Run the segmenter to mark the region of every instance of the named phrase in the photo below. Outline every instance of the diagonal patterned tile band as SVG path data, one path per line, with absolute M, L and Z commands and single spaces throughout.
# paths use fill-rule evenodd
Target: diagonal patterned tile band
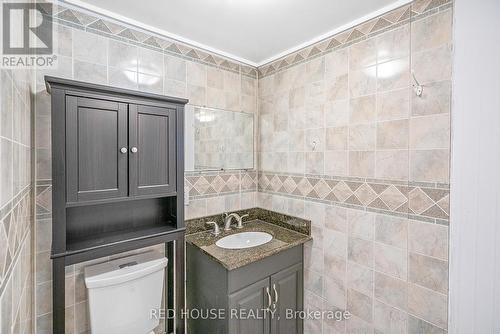
M 331 176 L 310 176 L 265 172 L 261 172 L 258 179 L 258 191 L 271 193 L 356 208 L 401 216 L 409 216 L 413 219 L 448 225 L 449 215 L 449 185 L 428 183 L 424 184 L 416 184 L 394 181 L 374 179 L 365 179 Z
M 241 171 L 215 172 L 191 173 L 186 173 L 185 178 L 185 188 L 189 195 L 192 199 L 204 197 L 210 197 L 235 193 L 244 192 L 257 191 L 257 171 L 246 171 Z
M 45 16 L 60 24 L 83 30 L 130 43 L 158 51 L 162 51 L 166 53 L 209 65 L 221 68 L 254 78 L 257 78 L 257 69 L 252 66 L 229 59 L 175 40 L 146 31 L 123 22 L 118 23 L 100 14 L 90 14 L 76 7 L 61 3 L 55 4 L 51 7 L 46 3 L 38 3 Z
M 257 68 L 223 57 L 211 52 L 162 36 L 146 31 L 123 22 L 117 22 L 100 14 L 88 13 L 74 6 L 59 3 L 53 6 L 51 11 L 49 6 L 43 2 L 39 4 L 46 16 L 58 23 L 142 46 L 206 64 L 239 73 L 254 78 L 266 76 L 316 57 L 347 46 L 354 43 L 394 28 L 406 22 L 410 19 L 430 14 L 435 11 L 448 8 L 453 0 L 415 0 L 411 4 L 400 7 L 371 20 L 367 21 L 312 45 Z
M 205 198 L 247 192 L 257 192 L 257 172 L 254 170 L 235 170 L 233 171 L 215 171 L 193 172 L 186 172 L 184 181 L 185 185 L 185 192 L 189 194 L 189 199 Z M 44 182 L 39 182 L 36 188 L 35 201 L 36 205 L 35 210 L 36 217 L 39 219 L 51 218 L 52 202 L 52 186 L 49 179 Z
M 452 0 L 415 0 L 411 4 L 400 7 L 375 18 L 348 29 L 344 31 L 329 37 L 324 40 L 287 55 L 262 66 L 258 66 L 259 78 L 270 75 L 292 66 L 345 47 L 365 39 L 382 33 L 406 23 L 411 19 L 415 19 L 432 14 L 433 12 L 450 8 Z
M 32 214 L 31 187 L 28 186 L 25 190 L 21 192 L 17 198 L 13 200 L 9 209 L 5 216 L 2 216 L 0 222 L 0 295 L 2 294 L 7 283 L 4 279 L 10 276 L 17 259 L 20 255 L 23 243 L 30 231 L 31 218 Z

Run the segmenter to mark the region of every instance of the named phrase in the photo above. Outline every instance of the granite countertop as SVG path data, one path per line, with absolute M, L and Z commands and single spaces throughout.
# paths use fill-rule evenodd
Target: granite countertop
M 186 235 L 186 242 L 197 247 L 218 262 L 228 270 L 233 270 L 259 260 L 293 247 L 304 243 L 312 239 L 310 235 L 305 234 L 280 226 L 276 224 L 268 223 L 259 219 L 254 219 L 243 224 L 243 229 L 234 229 L 228 232 L 221 229 L 221 235 L 215 236 L 209 231 L 204 231 Z M 216 241 L 228 235 L 244 232 L 253 231 L 266 232 L 272 235 L 273 239 L 268 243 L 258 246 L 245 249 L 224 249 L 215 245 Z

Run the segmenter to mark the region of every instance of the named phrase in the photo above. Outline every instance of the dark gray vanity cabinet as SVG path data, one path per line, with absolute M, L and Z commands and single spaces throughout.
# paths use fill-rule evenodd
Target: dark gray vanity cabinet
M 274 317 L 271 322 L 271 333 L 275 334 L 298 333 L 302 333 L 301 323 L 294 316 L 290 317 L 287 317 L 287 311 L 302 310 L 303 298 L 302 290 L 303 282 L 303 265 L 300 263 L 283 270 L 271 276 L 271 281 L 270 283 L 275 301 L 276 312 L 280 319 Z
M 270 333 L 270 317 L 259 317 L 264 315 L 263 310 L 267 309 L 270 291 L 269 290 L 269 278 L 266 278 L 229 295 L 229 310 L 236 310 L 240 316 L 249 311 L 255 312 L 256 318 L 240 319 L 231 319 L 229 322 L 229 333 L 240 334 L 250 334 L 254 333 L 265 334 Z
M 213 309 L 223 309 L 225 316 L 214 319 L 203 319 L 199 317 L 188 318 L 188 333 L 233 334 L 303 334 L 303 321 L 296 317 L 287 317 L 287 313 L 303 310 L 303 245 L 297 246 L 233 270 L 228 270 L 215 260 L 193 245 L 187 243 L 187 308 L 199 310 L 203 312 Z M 274 312 L 265 311 L 269 309 Z

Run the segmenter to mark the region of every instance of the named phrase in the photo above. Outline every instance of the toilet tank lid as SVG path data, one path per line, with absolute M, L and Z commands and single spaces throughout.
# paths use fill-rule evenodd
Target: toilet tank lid
M 166 267 L 168 260 L 160 253 L 153 251 L 136 255 L 122 258 L 99 264 L 85 267 L 84 272 L 85 283 L 88 289 L 99 288 L 123 283 L 146 276 L 152 273 L 162 270 Z

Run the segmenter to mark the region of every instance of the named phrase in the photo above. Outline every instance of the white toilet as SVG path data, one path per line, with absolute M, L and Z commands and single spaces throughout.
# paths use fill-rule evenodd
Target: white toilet
M 88 291 L 90 320 L 91 334 L 143 334 L 152 333 L 153 329 L 159 325 L 159 318 L 152 316 L 152 310 L 157 310 L 161 307 L 161 303 L 163 290 L 164 270 L 167 264 L 167 258 L 156 252 L 149 252 L 128 257 L 96 265 L 86 267 L 84 271 L 85 281 Z

